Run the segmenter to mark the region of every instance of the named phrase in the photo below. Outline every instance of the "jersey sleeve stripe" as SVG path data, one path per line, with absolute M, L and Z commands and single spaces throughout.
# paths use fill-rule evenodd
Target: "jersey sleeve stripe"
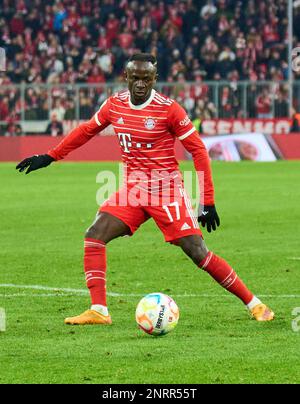
M 193 133 L 194 132 L 197 130 L 193 127 L 193 128 L 189 130 L 189 131 L 182 135 L 178 137 L 179 140 L 183 140 Z
M 101 127 L 101 122 L 99 121 L 98 114 L 104 106 L 104 104 L 105 106 L 107 102 L 107 98 L 102 104 L 99 109 L 94 116 L 95 118 L 95 120 L 99 127 L 100 125 Z
M 94 116 L 96 122 L 98 126 L 101 126 L 101 124 L 98 118 L 98 114 L 97 116 L 98 112 L 96 112 Z

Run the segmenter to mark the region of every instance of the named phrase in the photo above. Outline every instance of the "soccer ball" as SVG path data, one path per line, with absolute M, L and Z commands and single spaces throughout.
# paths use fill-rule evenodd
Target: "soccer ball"
M 136 310 L 136 320 L 139 327 L 147 333 L 155 336 L 164 335 L 173 330 L 177 324 L 179 317 L 179 310 L 177 305 L 172 298 L 162 293 L 151 293 L 142 298 L 138 304 Z

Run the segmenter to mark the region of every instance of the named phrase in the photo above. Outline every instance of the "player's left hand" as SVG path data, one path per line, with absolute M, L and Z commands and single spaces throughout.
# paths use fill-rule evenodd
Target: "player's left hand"
M 200 222 L 203 227 L 205 227 L 206 225 L 207 230 L 210 234 L 211 230 L 214 230 L 214 232 L 217 228 L 217 226 L 220 226 L 220 221 L 215 205 L 205 205 L 201 211 L 199 211 L 198 222 Z

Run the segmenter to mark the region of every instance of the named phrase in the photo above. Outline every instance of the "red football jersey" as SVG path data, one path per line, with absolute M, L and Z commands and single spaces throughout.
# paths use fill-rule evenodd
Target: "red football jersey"
M 209 205 L 214 204 L 214 193 L 209 158 L 205 147 L 185 110 L 175 101 L 157 92 L 153 89 L 150 96 L 146 102 L 140 105 L 135 105 L 131 103 L 129 90 L 120 92 L 108 98 L 102 105 L 90 121 L 81 124 L 75 129 L 56 147 L 47 153 L 57 160 L 64 158 L 69 152 L 82 145 L 111 124 L 119 140 L 124 165 L 126 169 L 127 178 L 135 171 L 143 172 L 149 182 L 154 171 L 171 173 L 178 172 L 178 164 L 174 152 L 174 145 L 177 137 L 192 155 L 196 170 L 204 174 L 204 196 L 204 204 Z
M 178 165 L 174 153 L 174 146 L 175 138 L 184 139 L 195 130 L 186 113 L 176 102 L 165 97 L 152 90 L 151 96 L 144 104 L 136 106 L 131 103 L 129 91 L 122 92 L 111 97 L 104 103 L 95 115 L 95 120 L 100 128 L 105 127 L 111 123 L 119 139 L 122 153 L 122 158 L 128 170 L 142 170 L 150 174 L 151 170 L 155 169 L 161 171 L 165 170 L 170 171 L 174 171 L 178 169 Z

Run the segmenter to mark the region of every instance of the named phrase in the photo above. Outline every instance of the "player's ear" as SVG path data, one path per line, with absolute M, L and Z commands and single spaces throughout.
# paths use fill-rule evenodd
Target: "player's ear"
M 152 76 L 153 78 L 153 83 L 156 83 L 158 79 L 158 74 L 156 73 Z
M 127 70 L 124 70 L 123 75 L 126 82 L 128 81 L 128 79 Z

